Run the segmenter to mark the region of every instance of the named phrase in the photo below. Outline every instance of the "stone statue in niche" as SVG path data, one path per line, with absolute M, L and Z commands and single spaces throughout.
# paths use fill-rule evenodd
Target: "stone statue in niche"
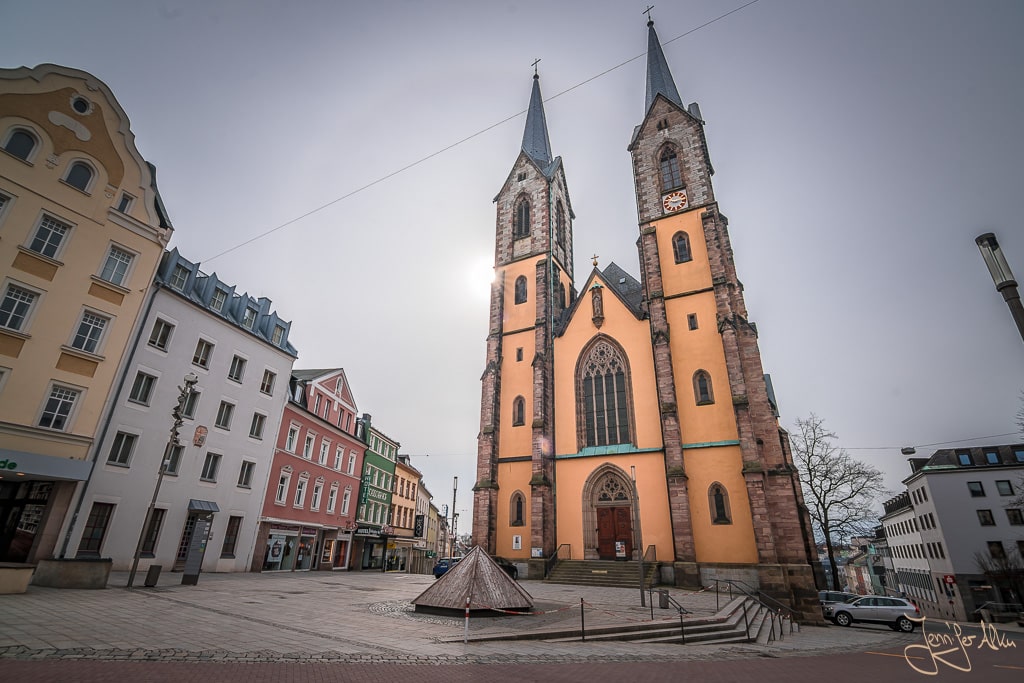
M 600 328 L 604 321 L 603 308 L 603 288 L 597 283 L 591 288 L 593 315 L 592 319 L 596 327 Z

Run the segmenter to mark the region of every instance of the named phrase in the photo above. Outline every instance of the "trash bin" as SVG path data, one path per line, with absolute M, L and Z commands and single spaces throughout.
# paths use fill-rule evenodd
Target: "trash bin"
M 144 584 L 145 587 L 156 587 L 162 569 L 162 565 L 150 565 L 147 572 Z
M 664 609 L 668 609 L 670 605 L 669 600 L 669 592 L 666 590 L 658 590 L 657 592 L 659 596 L 659 608 Z

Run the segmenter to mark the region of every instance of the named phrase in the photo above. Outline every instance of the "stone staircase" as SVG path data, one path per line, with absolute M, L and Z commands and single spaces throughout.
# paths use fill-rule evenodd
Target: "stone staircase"
M 560 560 L 545 580 L 550 583 L 629 588 L 638 587 L 639 581 L 639 565 L 638 561 Z M 656 584 L 659 568 L 659 564 L 644 562 L 645 588 Z

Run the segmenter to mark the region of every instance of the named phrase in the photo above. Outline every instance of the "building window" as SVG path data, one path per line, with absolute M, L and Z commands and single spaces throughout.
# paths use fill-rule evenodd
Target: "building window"
M 251 488 L 251 484 L 256 466 L 256 463 L 251 461 L 243 461 L 241 464 L 237 484 L 238 487 L 243 488 Z
M 1010 496 L 1014 495 L 1014 490 L 1012 484 L 1009 480 L 998 480 L 994 483 L 996 483 L 997 491 L 1000 496 Z
M 557 243 L 564 251 L 566 243 L 566 236 L 565 215 L 563 205 L 560 199 L 556 203 L 556 235 Z
M 145 405 L 149 405 L 153 389 L 157 381 L 156 377 L 140 371 L 136 376 L 129 395 L 129 401 Z
M 716 482 L 709 487 L 708 494 L 710 511 L 713 524 L 731 524 L 728 494 L 724 486 Z
M 299 427 L 295 425 L 291 425 L 288 431 L 286 441 L 286 450 L 291 453 L 295 453 L 299 431 Z
M 346 515 L 350 513 L 349 512 L 351 502 L 352 486 L 347 486 L 344 491 L 342 499 L 341 512 L 342 515 Z
M 310 460 L 312 459 L 313 448 L 315 440 L 315 435 L 307 434 L 304 445 L 303 454 L 303 458 Z
M 343 459 L 344 455 L 344 449 L 342 446 L 338 446 L 336 449 L 334 458 L 333 469 L 340 472 L 342 468 Z
M 188 268 L 179 264 L 173 270 L 170 283 L 171 287 L 180 291 L 183 291 L 186 285 L 190 272 Z
M 119 202 L 116 210 L 121 213 L 128 213 L 134 202 L 134 197 L 127 193 L 122 192 L 120 196 Z
M 972 459 L 970 453 L 958 453 L 957 455 L 959 463 L 963 466 L 967 466 L 972 465 Z
M 1002 560 L 1006 559 L 1006 555 L 1005 550 L 1001 541 L 989 541 L 987 544 L 991 558 L 995 560 Z
M 76 555 L 78 557 L 99 557 L 106 531 L 115 507 L 114 504 L 94 502 L 87 519 Z
M 297 483 L 293 506 L 299 508 L 303 507 L 306 488 L 308 481 L 305 477 L 300 477 Z
M 518 396 L 513 400 L 512 421 L 514 426 L 522 426 L 525 422 L 525 401 L 522 396 Z
M 967 484 L 971 497 L 984 497 L 985 495 L 984 488 L 982 482 L 978 481 L 968 481 Z
M 676 233 L 672 239 L 674 259 L 677 264 L 692 261 L 692 254 L 688 234 L 682 231 Z
M 577 369 L 577 387 L 578 415 L 583 416 L 580 425 L 583 431 L 581 441 L 584 446 L 600 446 L 631 443 L 628 402 L 630 392 L 627 366 L 622 351 L 605 339 L 599 339 L 585 354 Z
M 1017 462 L 1024 463 L 1024 449 L 1015 449 L 1014 452 L 1015 459 Z
M 697 315 L 692 313 L 687 315 L 687 319 L 688 325 L 689 330 L 697 330 L 698 328 Z
M 246 360 L 238 355 L 234 355 L 229 369 L 228 378 L 239 383 L 242 381 L 246 364 Z
M 225 531 L 224 539 L 221 552 L 221 558 L 235 558 L 235 550 L 242 520 L 242 516 L 230 516 Z
M 699 405 L 706 405 L 714 403 L 712 384 L 710 374 L 704 370 L 697 370 L 693 377 L 693 382 L 696 404 Z
M 184 447 L 183 445 L 173 445 L 169 450 L 164 472 L 167 475 L 177 476 L 180 467 L 181 457 L 183 453 Z
M 1001 460 L 997 451 L 985 451 L 986 464 L 1001 464 Z
M 520 304 L 527 302 L 527 280 L 525 276 L 520 276 L 515 280 L 514 289 L 514 304 Z
M 338 487 L 336 483 L 330 487 L 328 495 L 327 506 L 327 513 L 333 514 L 335 510 L 337 499 L 337 495 Z
M 280 346 L 284 339 L 285 328 L 280 325 L 275 325 L 273 330 L 272 337 L 272 343 L 276 346 Z
M 166 510 L 159 508 L 154 508 L 148 521 L 141 550 L 141 555 L 145 557 L 154 557 L 156 545 Z
M 131 253 L 117 247 L 111 246 L 108 253 L 99 277 L 106 281 L 116 285 L 122 285 L 125 281 L 128 270 L 134 257 Z
M 23 331 L 27 319 L 38 297 L 35 293 L 12 284 L 8 284 L 0 307 L 0 326 L 15 331 Z
M 318 459 L 318 465 L 326 466 L 328 458 L 330 443 L 327 439 L 322 439 L 321 444 L 320 451 Z
M 128 467 L 137 439 L 137 435 L 118 432 L 115 437 L 110 451 L 108 455 L 107 463 L 115 465 Z
M 527 199 L 523 198 L 517 202 L 515 209 L 513 236 L 516 239 L 527 237 L 530 232 L 530 204 Z
M 208 369 L 214 346 L 213 344 L 200 338 L 197 343 L 192 363 L 202 368 Z
M 979 522 L 982 526 L 994 526 L 995 524 L 994 518 L 991 510 L 987 509 L 977 509 L 977 514 Z
M 267 416 L 259 413 L 254 413 L 252 418 L 249 436 L 252 438 L 262 440 Z
M 355 451 L 350 451 L 348 460 L 347 469 L 347 474 L 352 475 L 354 474 L 356 462 L 357 455 Z
M 217 312 L 221 312 L 226 302 L 227 294 L 224 290 L 217 288 L 216 287 L 211 299 L 210 305 L 213 310 Z
M 525 526 L 524 516 L 525 498 L 521 492 L 517 491 L 512 495 L 510 502 L 510 526 Z
M 71 344 L 73 348 L 90 353 L 96 353 L 109 319 L 86 310 L 82 315 L 78 328 Z
M 279 476 L 279 480 L 274 501 L 279 504 L 284 504 L 287 497 L 287 493 L 290 482 L 290 475 L 283 473 Z
M 262 394 L 271 395 L 273 392 L 276 376 L 277 375 L 269 370 L 265 370 L 261 382 L 260 390 Z
M 1024 517 L 1020 508 L 1010 508 L 1006 510 L 1009 525 L 1020 525 L 1024 524 Z
M 319 510 L 321 501 L 323 485 L 320 481 L 314 483 L 314 485 L 311 500 L 311 510 Z
M 520 363 L 523 359 L 523 349 L 522 347 L 518 347 L 517 349 L 516 347 L 516 361 Z
M 226 401 L 221 401 L 215 423 L 216 427 L 226 430 L 230 430 L 230 426 L 233 415 L 234 405 Z
M 208 452 L 206 456 L 201 474 L 201 480 L 209 482 L 216 482 L 217 475 L 221 458 L 221 455 L 210 452 Z
M 659 162 L 663 191 L 667 191 L 682 186 L 682 182 L 679 164 L 675 150 L 670 146 L 665 148 L 660 156 Z
M 39 421 L 40 427 L 63 431 L 70 421 L 70 416 L 79 397 L 80 391 L 61 386 L 53 386 L 45 407 Z
M 29 249 L 46 257 L 56 259 L 67 234 L 72 229 L 70 225 L 44 214 L 29 245 Z
M 22 160 L 29 161 L 37 144 L 37 138 L 29 132 L 22 129 L 15 129 L 9 136 L 4 146 L 5 151 Z
M 65 182 L 74 187 L 84 192 L 88 192 L 90 186 L 94 175 L 93 170 L 84 162 L 78 161 L 71 165 L 65 178 Z
M 246 307 L 244 313 L 243 322 L 243 326 L 251 330 L 255 325 L 256 320 L 257 316 L 257 311 L 250 307 Z
M 199 401 L 202 392 L 195 389 L 194 388 L 186 399 L 184 408 L 182 412 L 183 417 L 189 419 L 194 419 Z
M 154 324 L 148 342 L 149 345 L 160 350 L 166 350 L 171 333 L 174 328 L 173 325 L 161 319 L 157 319 Z

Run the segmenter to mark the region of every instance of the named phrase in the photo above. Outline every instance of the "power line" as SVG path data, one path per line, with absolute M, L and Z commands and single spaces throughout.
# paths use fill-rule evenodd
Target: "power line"
M 955 444 L 976 440 L 998 438 L 1016 435 L 1017 432 L 975 437 L 949 441 L 924 444 L 916 444 L 911 447 L 915 448 L 925 448 L 935 446 Z M 890 446 L 868 447 L 843 447 L 843 450 L 900 450 L 908 446 Z
M 419 165 L 431 159 L 514 119 L 526 113 L 524 109 L 400 168 L 384 175 L 322 205 L 239 243 L 203 260 L 202 263 L 207 263 L 270 235 L 323 210 Z M 645 56 L 647 51 L 618 64 L 549 97 L 543 101 L 548 102 L 583 86 Z M 760 1 L 751 0 L 745 4 L 721 15 L 662 43 L 666 45 L 694 33 L 750 6 Z

